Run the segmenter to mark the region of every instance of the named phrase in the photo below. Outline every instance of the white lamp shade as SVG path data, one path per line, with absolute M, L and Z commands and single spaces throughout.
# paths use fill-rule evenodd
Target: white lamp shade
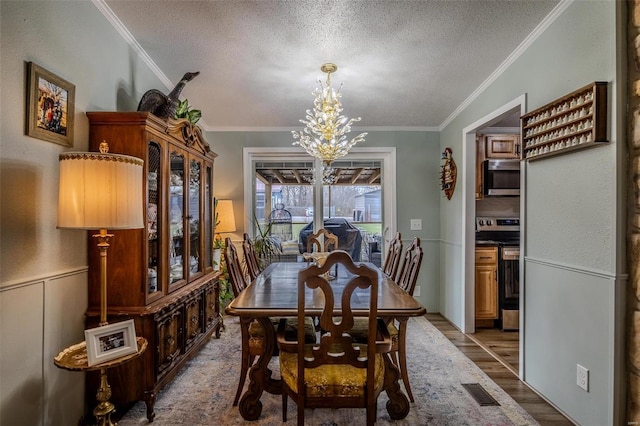
M 58 228 L 91 229 L 134 229 L 143 227 L 143 161 L 139 158 L 123 155 L 92 152 L 73 152 L 60 154 L 59 159 L 60 170 L 59 183 Z
M 234 215 L 233 206 L 232 200 L 217 200 L 216 211 L 217 219 L 219 222 L 215 228 L 215 233 L 227 233 L 236 231 L 236 227 Z

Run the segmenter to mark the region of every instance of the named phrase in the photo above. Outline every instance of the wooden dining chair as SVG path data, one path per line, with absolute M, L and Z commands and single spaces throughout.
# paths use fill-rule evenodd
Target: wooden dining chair
M 390 334 L 392 337 L 392 357 L 395 364 L 399 366 L 404 386 L 411 402 L 414 402 L 409 380 L 408 375 L 406 355 L 406 343 L 407 319 L 400 320 L 395 319 L 388 324 Z M 404 261 L 397 278 L 396 283 L 405 291 L 413 296 L 423 256 L 423 250 L 420 245 L 420 239 L 415 237 L 405 252 Z
M 333 250 L 337 250 L 339 247 L 339 241 L 337 236 L 323 228 L 317 232 L 309 236 L 307 240 L 306 249 L 308 253 L 314 252 L 314 248 L 318 252 L 329 252 Z
M 277 336 L 280 353 L 279 358 L 283 392 L 283 421 L 286 421 L 288 396 L 297 402 L 297 421 L 300 426 L 304 425 L 304 408 L 366 408 L 367 425 L 373 425 L 376 417 L 377 398 L 384 385 L 384 366 L 383 353 L 390 351 L 391 341 L 384 322 L 377 319 L 378 277 L 379 271 L 364 265 L 356 266 L 347 252 L 334 250 L 321 267 L 313 265 L 301 270 L 298 275 L 298 327 L 297 341 L 291 342 L 285 339 L 285 321 L 280 321 Z M 323 293 L 324 306 L 320 316 L 320 322 L 324 332 L 318 344 L 305 344 L 302 328 L 310 311 L 307 307 L 305 294 L 317 289 Z M 349 335 L 354 319 L 351 304 L 352 294 L 356 291 L 367 293 L 369 298 L 368 334 L 366 344 L 354 343 Z M 335 300 L 333 289 L 325 277 L 326 272 L 336 264 L 342 265 L 355 276 L 344 286 L 341 302 Z
M 412 295 L 414 291 L 423 256 L 423 251 L 420 245 L 420 237 L 415 237 L 405 252 L 403 265 L 399 272 L 395 281 L 403 290 Z
M 261 325 L 255 321 L 247 324 L 241 322 L 241 341 L 242 345 L 241 354 L 241 369 L 239 381 L 233 403 L 233 407 L 237 405 L 243 388 L 249 367 L 252 365 L 256 355 L 260 355 L 263 352 L 258 350 L 264 347 L 264 332 Z M 230 238 L 226 238 L 224 255 L 228 274 L 234 296 L 237 297 L 245 289 L 248 284 L 242 271 L 237 251 L 233 243 Z M 261 334 L 263 338 L 255 337 Z M 252 327 L 254 329 L 252 334 Z
M 395 281 L 398 270 L 402 256 L 403 243 L 401 239 L 401 234 L 399 231 L 391 241 L 387 252 L 384 264 L 382 269 L 384 273 L 388 276 Z
M 246 322 L 241 318 L 241 341 L 242 345 L 241 354 L 241 369 L 239 381 L 235 397 L 234 396 L 233 406 L 237 406 L 246 378 L 249 369 L 254 363 L 256 356 L 260 356 L 263 354 L 265 345 L 265 331 L 260 323 L 254 320 Z M 249 284 L 242 270 L 240 260 L 238 256 L 237 250 L 230 238 L 226 238 L 224 255 L 228 273 L 234 295 L 236 298 Z M 297 327 L 296 318 L 290 317 L 283 318 L 286 324 L 286 337 L 294 341 L 297 337 Z M 305 323 L 304 332 L 305 340 L 309 343 L 315 342 L 316 338 L 316 331 L 311 317 Z M 273 317 L 271 320 L 275 327 L 280 321 L 281 317 Z M 277 355 L 277 349 L 275 355 Z
M 242 246 L 247 272 L 251 281 L 255 279 L 261 271 L 260 264 L 258 261 L 257 256 L 254 249 L 253 243 L 249 237 L 248 233 L 244 233 Z
M 406 336 L 407 318 L 401 320 L 397 319 L 391 319 L 387 325 L 392 342 L 392 347 L 390 351 L 390 355 L 393 362 L 400 370 L 401 376 L 410 401 L 414 403 L 414 400 L 410 386 L 408 375 L 406 356 Z M 420 245 L 420 239 L 416 236 L 404 253 L 404 261 L 395 281 L 403 290 L 412 295 L 414 291 L 423 256 L 423 251 Z M 356 318 L 352 336 L 353 340 L 357 342 L 365 342 L 368 330 L 368 324 L 361 318 Z

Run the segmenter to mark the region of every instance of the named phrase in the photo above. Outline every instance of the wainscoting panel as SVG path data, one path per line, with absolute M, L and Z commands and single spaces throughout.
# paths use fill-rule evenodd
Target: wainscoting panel
M 65 347 L 84 340 L 84 314 L 87 304 L 87 269 L 83 268 L 27 281 L 5 284 L 0 287 L 0 425 L 76 425 L 84 412 L 84 373 L 71 372 L 57 368 L 52 359 Z
M 525 381 L 580 424 L 612 424 L 615 380 L 614 373 L 614 358 L 622 346 L 616 330 L 621 326 L 613 314 L 617 303 L 616 286 L 625 285 L 626 279 L 606 272 L 526 258 L 525 263 L 525 354 Z M 589 369 L 589 391 L 585 391 L 576 385 L 576 375 L 577 363 Z
M 0 405 L 0 423 L 4 425 L 42 425 L 43 393 L 43 350 L 44 280 L 21 286 L 14 286 L 10 290 L 0 292 L 0 386 L 2 387 Z

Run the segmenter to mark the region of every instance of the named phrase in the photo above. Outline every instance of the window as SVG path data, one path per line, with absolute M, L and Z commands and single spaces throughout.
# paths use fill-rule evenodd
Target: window
M 252 236 L 265 231 L 272 222 L 270 235 L 277 237 L 281 240 L 298 240 L 300 231 L 314 221 L 314 213 L 322 211 L 322 218 L 343 218 L 360 230 L 363 236 L 362 252 L 368 257 L 369 241 L 376 241 L 380 250 L 384 244 L 384 238 L 395 233 L 395 148 L 382 148 L 357 152 L 355 148 L 348 156 L 333 163 L 332 170 L 324 173 L 328 184 L 316 185 L 314 181 L 315 160 L 296 150 L 245 148 L 245 206 L 247 213 L 245 227 Z M 322 188 L 322 197 L 315 197 L 315 188 Z M 255 225 L 254 216 L 260 228 Z

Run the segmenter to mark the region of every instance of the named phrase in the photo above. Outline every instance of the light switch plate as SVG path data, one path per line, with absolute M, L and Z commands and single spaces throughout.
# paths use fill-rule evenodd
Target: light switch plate
M 410 222 L 410 229 L 413 230 L 422 230 L 422 220 L 420 219 L 411 219 Z

